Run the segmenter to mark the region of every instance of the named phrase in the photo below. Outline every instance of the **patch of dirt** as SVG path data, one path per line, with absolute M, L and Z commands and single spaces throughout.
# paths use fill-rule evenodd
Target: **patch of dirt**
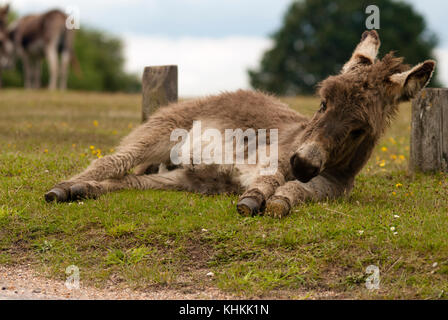
M 238 299 L 247 299 L 248 297 L 239 296 L 230 294 L 222 291 L 217 288 L 205 285 L 206 281 L 200 281 L 202 285 L 186 285 L 189 281 L 185 281 L 186 284 L 176 289 L 161 287 L 154 287 L 144 290 L 137 290 L 119 285 L 111 284 L 102 289 L 89 286 L 83 286 L 82 281 L 79 289 L 67 289 L 65 282 L 47 278 L 32 270 L 30 265 L 0 266 L 0 300 L 175 300 L 186 300 L 209 299 L 219 300 Z M 330 290 L 278 290 L 267 295 L 249 297 L 251 299 L 344 299 L 344 297 L 337 293 Z M 204 273 L 205 269 L 200 272 Z
M 147 290 L 135 290 L 128 288 L 122 286 L 118 287 L 111 285 L 103 289 L 85 286 L 80 282 L 80 289 L 68 289 L 64 282 L 43 277 L 39 275 L 31 269 L 29 265 L 21 266 L 0 266 L 0 300 L 25 300 L 121 300 L 162 300 L 183 299 L 187 300 L 202 299 L 216 299 L 220 300 L 237 298 L 218 289 L 210 287 L 206 288 L 185 288 L 178 290 L 162 288 Z

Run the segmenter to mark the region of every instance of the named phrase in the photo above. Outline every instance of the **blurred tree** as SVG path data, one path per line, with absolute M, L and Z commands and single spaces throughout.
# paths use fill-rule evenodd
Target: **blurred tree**
M 123 46 L 121 40 L 103 32 L 88 28 L 83 27 L 76 31 L 75 46 L 76 56 L 79 62 L 81 72 L 77 73 L 72 67 L 68 80 L 68 88 L 77 90 L 110 91 L 137 92 L 141 90 L 141 82 L 136 75 L 125 73 L 124 68 Z M 23 75 L 21 63 L 18 58 L 16 69 L 12 70 L 5 70 L 3 73 L 3 87 L 23 87 Z M 42 71 L 43 77 L 43 85 L 48 84 L 48 69 L 45 63 Z M 17 17 L 16 13 L 11 12 L 9 17 L 11 21 Z
M 82 28 L 76 32 L 75 47 L 76 55 L 80 65 L 81 71 L 80 75 L 75 72 L 70 73 L 68 81 L 68 87 L 72 89 L 103 91 L 116 91 L 135 92 L 141 90 L 140 81 L 136 75 L 128 74 L 124 71 L 123 42 L 119 39 L 99 31 Z
M 338 73 L 343 65 L 349 58 L 365 28 L 365 21 L 368 16 L 365 12 L 366 7 L 372 4 L 377 5 L 380 10 L 380 28 L 379 32 L 382 44 L 380 51 L 380 56 L 392 50 L 396 51 L 396 55 L 405 57 L 405 63 L 414 64 L 434 57 L 432 53 L 438 41 L 436 35 L 428 31 L 424 18 L 407 3 L 390 0 L 363 0 L 359 1 L 347 0 L 299 0 L 293 2 L 284 17 L 283 25 L 272 37 L 274 44 L 273 48 L 264 53 L 259 70 L 248 70 L 252 87 L 283 95 L 306 94 L 313 93 L 317 83 L 331 74 Z M 436 73 L 431 84 L 435 86 L 439 86 Z

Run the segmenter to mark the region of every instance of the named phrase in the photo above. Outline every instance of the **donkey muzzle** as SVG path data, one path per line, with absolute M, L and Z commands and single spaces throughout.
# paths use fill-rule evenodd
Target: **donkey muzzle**
M 304 183 L 309 182 L 313 178 L 317 176 L 322 170 L 323 165 L 324 161 L 324 156 L 321 148 L 316 145 L 306 145 L 299 148 L 296 153 L 293 154 L 290 160 L 291 165 L 294 176 L 300 181 Z

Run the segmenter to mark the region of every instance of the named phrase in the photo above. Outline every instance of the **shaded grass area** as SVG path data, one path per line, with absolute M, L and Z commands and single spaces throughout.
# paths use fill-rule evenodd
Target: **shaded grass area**
M 242 297 L 307 298 L 446 298 L 448 289 L 448 191 L 447 174 L 409 176 L 408 172 L 410 104 L 402 105 L 399 116 L 376 149 L 372 158 L 357 179 L 354 191 L 346 198 L 320 203 L 307 203 L 294 208 L 291 215 L 281 220 L 265 217 L 243 218 L 235 210 L 236 196 L 205 196 L 182 192 L 158 191 L 124 191 L 106 195 L 97 200 L 66 204 L 46 204 L 42 196 L 53 184 L 82 170 L 93 159 L 112 152 L 118 141 L 140 123 L 140 95 L 81 93 L 59 93 L 7 90 L 0 93 L 0 264 L 31 263 L 37 270 L 61 280 L 65 278 L 65 267 L 74 264 L 80 268 L 82 282 L 104 287 L 105 283 L 124 284 L 141 289 L 175 288 L 181 290 L 214 286 Z M 284 98 L 288 104 L 308 115 L 318 108 L 318 100 L 312 97 Z M 380 290 L 367 290 L 365 285 L 368 265 L 376 265 L 380 271 Z M 211 271 L 215 276 L 206 276 Z

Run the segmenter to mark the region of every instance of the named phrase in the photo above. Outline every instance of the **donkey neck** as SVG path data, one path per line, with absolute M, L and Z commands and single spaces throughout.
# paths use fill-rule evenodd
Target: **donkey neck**
M 326 174 L 337 178 L 343 180 L 353 180 L 356 175 L 361 171 L 368 161 L 379 138 L 371 137 L 366 137 L 358 147 L 352 154 L 336 164 L 330 166 L 324 170 Z

